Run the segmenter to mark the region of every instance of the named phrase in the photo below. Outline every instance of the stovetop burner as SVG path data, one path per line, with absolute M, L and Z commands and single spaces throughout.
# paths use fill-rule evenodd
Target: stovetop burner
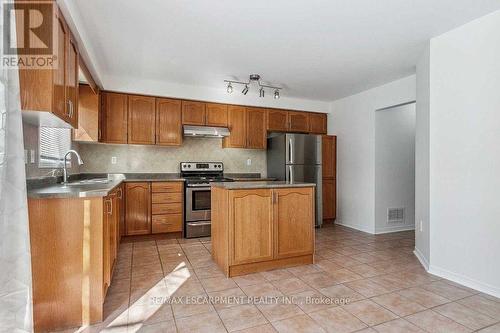
M 231 179 L 223 177 L 223 170 L 224 170 L 222 162 L 181 162 L 180 164 L 181 176 L 186 179 L 186 185 L 190 185 L 199 186 L 204 185 L 209 186 L 209 182 L 225 182 L 234 181 Z

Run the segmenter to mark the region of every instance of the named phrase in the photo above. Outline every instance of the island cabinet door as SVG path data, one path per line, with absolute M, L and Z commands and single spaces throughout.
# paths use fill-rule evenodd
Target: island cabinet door
M 265 189 L 259 189 L 257 190 L 236 190 L 230 191 L 230 203 L 230 243 L 229 245 L 232 250 L 231 265 L 242 264 L 273 260 L 273 211 L 272 194 L 271 190 Z
M 290 189 L 274 189 L 274 247 L 275 251 L 274 255 L 276 259 L 312 254 L 314 247 L 314 188 L 292 188 Z

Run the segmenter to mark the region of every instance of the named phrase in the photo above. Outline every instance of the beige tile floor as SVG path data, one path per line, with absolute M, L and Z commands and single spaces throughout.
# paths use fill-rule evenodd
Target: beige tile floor
M 82 332 L 349 332 L 467 332 L 477 331 L 485 333 L 500 332 L 500 300 L 426 273 L 413 254 L 414 232 L 404 232 L 382 235 L 371 235 L 340 226 L 328 226 L 316 231 L 316 249 L 315 264 L 254 274 L 226 279 L 212 260 L 210 239 L 182 240 L 163 240 L 122 243 L 112 285 L 106 298 L 105 309 L 106 320 L 102 324 L 78 330 Z M 255 301 L 263 300 L 266 295 L 282 302 L 244 302 L 253 296 Z M 165 302 L 169 297 L 178 303 Z M 75 328 L 64 332 L 76 332 Z

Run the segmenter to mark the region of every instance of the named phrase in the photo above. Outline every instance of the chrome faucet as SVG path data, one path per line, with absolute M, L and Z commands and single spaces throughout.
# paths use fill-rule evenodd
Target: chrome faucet
M 83 161 L 77 151 L 73 150 L 68 150 L 64 156 L 63 176 L 63 184 L 67 184 L 68 183 L 67 166 L 67 157 L 72 153 L 77 157 L 78 161 L 78 165 L 83 165 Z

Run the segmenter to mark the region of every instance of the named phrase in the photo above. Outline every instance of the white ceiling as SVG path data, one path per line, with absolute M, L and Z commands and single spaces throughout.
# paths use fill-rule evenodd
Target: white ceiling
M 84 30 L 85 42 L 91 50 L 105 88 L 108 77 L 122 77 L 132 80 L 163 81 L 174 84 L 225 88 L 222 81 L 229 78 L 246 80 L 249 73 L 260 73 L 266 82 L 284 86 L 283 95 L 306 99 L 331 101 L 414 73 L 416 61 L 428 39 L 500 8 L 500 0 L 272 0 L 239 1 L 235 0 L 146 0 L 77 0 L 71 6 L 80 19 L 78 30 Z

